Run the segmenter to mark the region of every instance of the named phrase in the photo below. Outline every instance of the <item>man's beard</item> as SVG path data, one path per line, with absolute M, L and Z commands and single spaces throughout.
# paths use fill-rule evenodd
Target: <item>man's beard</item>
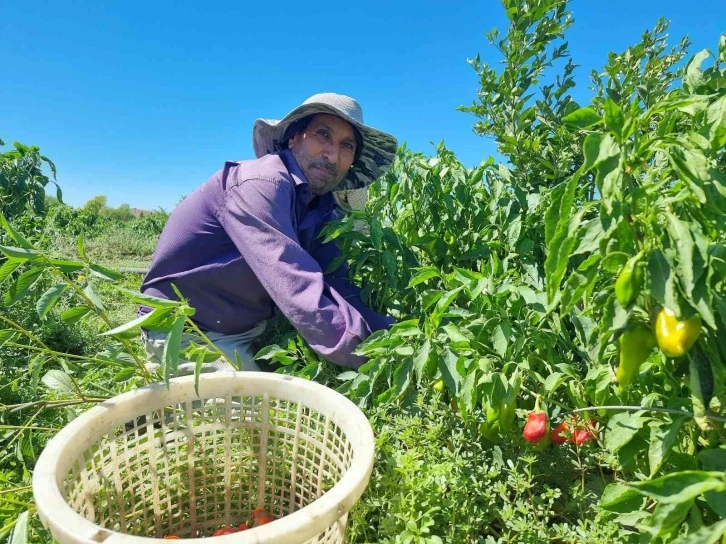
M 303 152 L 293 150 L 293 154 L 298 164 L 307 178 L 308 183 L 315 187 L 317 193 L 317 189 L 322 182 L 325 190 L 317 194 L 322 194 L 330 191 L 342 181 L 342 177 L 338 173 L 338 168 L 323 158 L 311 159 L 308 155 Z M 316 176 L 316 169 L 331 175 L 333 181 L 321 180 Z

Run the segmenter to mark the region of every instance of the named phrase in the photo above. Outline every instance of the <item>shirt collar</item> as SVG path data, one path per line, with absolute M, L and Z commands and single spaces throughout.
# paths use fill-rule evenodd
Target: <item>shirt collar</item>
M 305 184 L 309 184 L 304 174 L 300 168 L 293 154 L 289 148 L 286 148 L 279 153 L 281 160 L 292 177 L 296 187 Z
M 293 154 L 288 147 L 279 152 L 280 157 L 291 176 L 299 193 L 301 191 L 305 194 L 304 202 L 301 202 L 303 211 L 306 209 L 308 204 L 312 198 L 309 192 L 309 188 L 308 181 L 299 166 Z M 331 191 L 318 198 L 318 205 L 316 206 L 323 215 L 330 213 L 337 205 Z

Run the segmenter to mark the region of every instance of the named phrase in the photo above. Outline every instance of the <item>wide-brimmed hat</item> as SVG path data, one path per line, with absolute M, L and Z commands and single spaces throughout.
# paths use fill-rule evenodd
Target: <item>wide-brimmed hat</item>
M 280 120 L 266 119 L 257 119 L 254 124 L 253 133 L 253 147 L 257 158 L 278 151 L 283 147 L 285 134 L 290 124 L 312 114 L 323 113 L 335 115 L 347 121 L 357 129 L 362 139 L 362 144 L 359 156 L 344 179 L 333 190 L 337 192 L 346 191 L 350 205 L 360 200 L 367 187 L 386 172 L 394 161 L 397 148 L 397 140 L 391 135 L 364 124 L 362 109 L 356 100 L 347 96 L 331 93 L 321 93 L 310 97 Z

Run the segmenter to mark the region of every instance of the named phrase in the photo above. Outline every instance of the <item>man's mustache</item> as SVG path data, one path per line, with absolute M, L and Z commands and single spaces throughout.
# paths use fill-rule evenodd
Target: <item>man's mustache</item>
M 321 169 L 325 170 L 332 175 L 337 175 L 337 166 L 322 159 L 312 161 L 312 166 Z

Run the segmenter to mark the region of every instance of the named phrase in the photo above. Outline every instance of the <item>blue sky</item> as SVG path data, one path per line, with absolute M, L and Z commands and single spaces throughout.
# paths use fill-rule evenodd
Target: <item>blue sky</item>
M 182 195 L 189 194 L 229 160 L 252 158 L 251 129 L 256 117 L 279 118 L 312 94 L 329 90 L 353 96 L 362 104 L 367 123 L 390 132 L 414 150 L 432 153 L 431 143 L 443 140 L 470 167 L 496 151 L 492 143 L 472 133 L 473 116 L 456 111 L 456 106 L 472 103 L 478 87 L 476 74 L 465 61 L 478 53 L 490 63 L 499 60 L 494 49 L 488 46 L 483 33 L 494 27 L 507 28 L 503 8 L 498 0 L 393 2 L 381 1 L 329 3 L 216 1 L 211 3 L 172 1 L 81 2 L 68 0 L 61 2 L 0 2 L 0 57 L 3 66 L 0 84 L 0 139 L 38 145 L 55 162 L 65 201 L 78 206 L 96 195 L 107 195 L 109 205 L 171 210 Z M 726 30 L 726 0 L 606 0 L 573 0 L 570 5 L 576 22 L 567 35 L 571 54 L 578 65 L 576 98 L 586 100 L 589 70 L 603 65 L 608 51 L 621 51 L 633 43 L 662 16 L 671 20 L 671 44 L 687 33 L 693 42 L 691 54 L 703 48 L 716 49 L 720 32 Z

